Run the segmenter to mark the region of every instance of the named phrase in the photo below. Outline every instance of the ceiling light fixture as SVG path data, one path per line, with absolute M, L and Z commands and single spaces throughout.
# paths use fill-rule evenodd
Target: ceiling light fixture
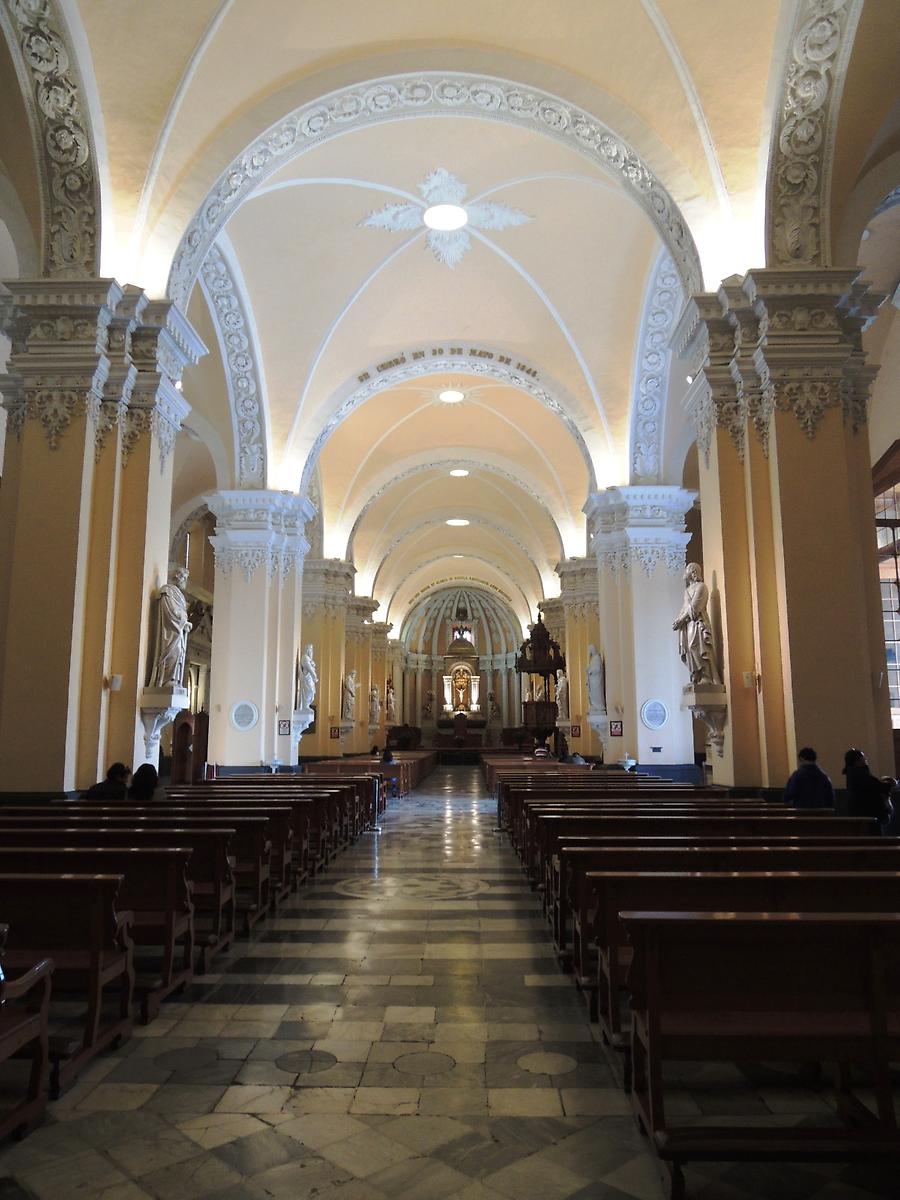
M 457 389 L 450 388 L 442 390 L 438 395 L 438 399 L 442 402 L 448 404 L 455 404 L 461 402 L 464 398 L 464 393 Z
M 469 470 L 462 468 L 453 469 L 449 472 L 450 476 L 458 478 L 467 477 L 469 474 Z
M 469 519 L 457 518 L 446 519 L 447 526 L 460 527 L 469 526 Z
M 688 385 L 692 385 L 694 377 L 690 374 L 687 374 L 685 378 Z
M 461 559 L 465 556 L 461 554 L 455 554 L 451 556 L 456 559 Z
M 468 213 L 462 205 L 447 203 L 433 204 L 425 210 L 422 218 L 425 225 L 430 229 L 441 232 L 451 232 L 463 228 L 468 222 Z

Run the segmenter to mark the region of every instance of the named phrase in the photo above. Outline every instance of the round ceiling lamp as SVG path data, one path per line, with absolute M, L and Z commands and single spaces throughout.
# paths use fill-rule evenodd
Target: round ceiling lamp
M 456 468 L 449 472 L 450 476 L 457 478 L 467 477 L 469 474 L 469 470 L 462 468 Z
M 425 211 L 422 218 L 425 225 L 432 230 L 443 232 L 452 232 L 462 228 L 468 223 L 468 214 L 465 208 L 459 205 L 450 203 L 442 203 L 430 206 Z
M 438 395 L 440 401 L 447 404 L 455 404 L 461 402 L 464 398 L 464 394 L 460 389 L 443 389 Z
M 446 519 L 447 526 L 460 527 L 469 526 L 469 519 L 457 518 Z

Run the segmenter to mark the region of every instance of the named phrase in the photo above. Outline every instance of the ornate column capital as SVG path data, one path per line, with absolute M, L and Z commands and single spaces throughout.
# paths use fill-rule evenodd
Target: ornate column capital
M 860 332 L 865 321 L 846 300 L 852 295 L 857 273 L 855 269 L 832 268 L 754 269 L 745 276 L 742 288 L 758 320 L 759 339 L 753 357 L 764 406 L 770 411 L 792 412 L 809 438 L 813 439 L 827 410 L 840 407 L 845 422 L 855 431 L 866 422 L 869 389 L 878 369 L 867 365 Z
M 744 454 L 745 444 L 746 405 L 736 384 L 731 365 L 735 350 L 735 325 L 727 312 L 727 296 L 721 289 L 719 293 L 702 293 L 689 298 L 673 334 L 672 345 L 689 371 L 690 381 L 684 400 L 684 406 L 693 419 L 696 429 L 698 446 L 708 464 L 714 429 L 721 428 L 728 432 L 740 457 Z M 738 277 L 734 277 L 724 285 L 741 283 Z
M 552 638 L 562 646 L 565 641 L 565 611 L 562 596 L 546 598 L 539 601 L 537 606 L 543 617 L 543 621 L 549 631 Z
M 309 618 L 323 612 L 329 615 L 345 614 L 351 597 L 355 568 L 352 564 L 340 559 L 320 559 L 305 559 L 303 570 L 303 617 Z
M 696 493 L 680 487 L 660 485 L 614 487 L 590 495 L 584 509 L 592 529 L 591 549 L 596 557 L 598 569 L 618 573 L 627 573 L 639 564 L 649 577 L 661 562 L 669 573 L 678 573 L 684 568 L 685 548 L 690 536 L 685 530 L 684 517 L 696 498 Z
M 350 596 L 347 603 L 346 627 L 347 639 L 354 642 L 361 643 L 372 635 L 371 617 L 379 606 L 379 602 L 370 597 Z
M 555 571 L 560 579 L 561 593 L 560 597 L 565 615 L 577 616 L 598 615 L 599 605 L 597 562 L 596 557 L 567 558 L 556 565 Z
M 75 416 L 86 415 L 95 432 L 110 370 L 109 328 L 124 292 L 112 279 L 56 280 L 11 280 L 0 302 L 0 329 L 8 335 L 12 343 L 9 374 L 0 377 L 0 385 L 12 435 L 19 437 L 27 419 L 40 422 L 51 449 L 56 449 Z
M 208 350 L 184 315 L 171 300 L 156 300 L 142 305 L 131 335 L 131 355 L 137 373 L 125 418 L 123 442 L 123 465 L 128 459 L 140 437 L 152 434 L 157 438 L 161 471 L 173 449 L 182 423 L 191 409 L 180 392 L 181 377 L 185 366 L 195 364 Z M 129 287 L 124 290 L 133 296 L 139 289 Z
M 265 567 L 270 580 L 279 574 L 283 577 L 301 568 L 309 547 L 302 533 L 303 525 L 314 514 L 313 506 L 307 499 L 294 493 L 266 490 L 255 491 L 229 490 L 209 494 L 203 498 L 216 519 L 216 534 L 209 539 L 214 548 L 216 569 L 227 575 L 237 566 L 241 569 L 249 583 L 258 568 Z
M 393 627 L 393 623 L 383 622 L 370 622 L 373 658 L 380 660 L 386 660 L 388 656 L 389 646 L 390 645 L 388 635 Z

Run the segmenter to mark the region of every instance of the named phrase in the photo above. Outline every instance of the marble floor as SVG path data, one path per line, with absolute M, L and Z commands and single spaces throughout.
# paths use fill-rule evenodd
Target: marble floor
M 475 767 L 437 770 L 412 797 L 391 803 L 380 833 L 366 835 L 226 959 L 119 1050 L 98 1060 L 51 1110 L 45 1124 L 21 1143 L 0 1147 L 0 1200 L 73 1197 L 246 1200 L 283 1197 L 289 1200 L 526 1200 L 661 1200 L 660 1180 L 614 1075 L 617 1065 L 597 1041 L 579 994 L 558 968 L 540 908 L 505 840 L 493 832 L 494 810 Z M 688 1173 L 690 1195 L 702 1200 L 861 1200 L 900 1195 L 900 1183 L 873 1168 L 713 1164 Z M 796 1082 L 734 1070 L 706 1072 L 702 1066 L 687 1070 L 673 1094 L 674 1110 L 698 1120 L 777 1120 L 792 1124 L 821 1109 L 823 1098 Z

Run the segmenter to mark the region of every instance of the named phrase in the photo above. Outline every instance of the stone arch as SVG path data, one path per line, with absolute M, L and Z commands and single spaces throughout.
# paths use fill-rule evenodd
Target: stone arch
M 43 242 L 41 253 L 42 273 L 48 277 L 77 278 L 99 275 L 100 227 L 100 190 L 95 151 L 81 84 L 63 17 L 56 0 L 1 0 L 0 5 L 0 26 L 5 34 L 16 68 L 30 122 L 41 189 Z
M 767 177 L 766 202 L 766 255 L 768 267 L 831 266 L 832 258 L 830 219 L 830 190 L 835 137 L 845 76 L 864 0 L 801 0 L 797 9 L 777 112 L 774 121 Z
M 598 118 L 551 93 L 516 82 L 468 72 L 428 71 L 389 76 L 342 88 L 298 108 L 268 128 L 231 161 L 213 185 L 183 235 L 174 255 L 166 293 L 184 308 L 210 246 L 233 213 L 270 175 L 306 150 L 351 130 L 388 121 L 440 115 L 494 120 L 539 131 L 570 146 L 618 182 L 631 199 L 641 207 L 669 249 L 689 292 L 702 289 L 700 259 L 687 223 L 671 196 L 634 149 Z

